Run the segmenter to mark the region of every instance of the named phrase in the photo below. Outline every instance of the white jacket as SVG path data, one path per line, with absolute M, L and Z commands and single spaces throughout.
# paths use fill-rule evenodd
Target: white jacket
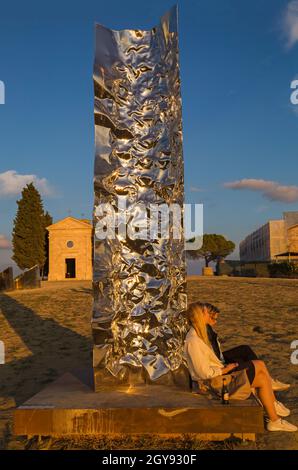
M 193 381 L 210 379 L 217 376 L 222 375 L 222 369 L 224 368 L 224 364 L 218 359 L 212 348 L 209 347 L 197 334 L 194 328 L 192 326 L 186 336 L 184 347 L 184 354 L 187 361 L 189 371 Z

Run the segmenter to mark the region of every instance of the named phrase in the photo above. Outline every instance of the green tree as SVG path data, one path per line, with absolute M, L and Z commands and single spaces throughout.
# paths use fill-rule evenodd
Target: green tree
M 187 256 L 192 259 L 199 259 L 201 258 L 205 260 L 205 266 L 208 267 L 211 261 L 215 261 L 218 263 L 223 259 L 233 252 L 235 248 L 235 244 L 231 241 L 226 239 L 223 235 L 213 234 L 205 234 L 203 237 L 203 243 L 200 249 L 196 250 L 190 250 L 187 252 Z M 191 242 L 195 240 L 193 239 L 188 241 Z
M 12 259 L 16 262 L 20 269 L 30 268 L 37 264 L 41 269 L 44 265 L 45 261 L 45 216 L 43 208 L 43 204 L 39 193 L 32 183 L 23 188 L 21 199 L 17 202 L 18 208 L 14 223 L 12 239 L 13 247 L 13 255 Z

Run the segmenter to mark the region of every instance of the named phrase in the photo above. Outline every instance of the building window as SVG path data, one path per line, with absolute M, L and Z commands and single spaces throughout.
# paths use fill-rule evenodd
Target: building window
M 73 241 L 68 241 L 67 243 L 67 247 L 70 248 L 72 248 L 74 245 Z

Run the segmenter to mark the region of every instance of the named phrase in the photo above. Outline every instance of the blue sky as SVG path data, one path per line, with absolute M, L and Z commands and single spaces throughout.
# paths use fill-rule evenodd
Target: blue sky
M 180 0 L 179 5 L 180 56 L 182 87 L 186 202 L 204 203 L 204 231 L 222 233 L 237 243 L 251 231 L 271 218 L 280 218 L 284 210 L 298 210 L 297 157 L 298 106 L 290 103 L 290 84 L 298 75 L 298 1 L 271 0 L 252 0 L 248 2 L 236 0 Z M 94 151 L 92 74 L 94 41 L 94 23 L 98 22 L 113 29 L 150 29 L 173 4 L 172 0 L 143 2 L 132 0 L 62 1 L 52 0 L 49 5 L 38 1 L 1 4 L 0 25 L 0 79 L 6 86 L 6 104 L 0 106 L 0 270 L 9 264 L 11 254 L 9 243 L 20 186 L 32 177 L 42 194 L 45 208 L 58 220 L 70 214 L 76 217 L 91 217 L 93 198 L 92 187 Z

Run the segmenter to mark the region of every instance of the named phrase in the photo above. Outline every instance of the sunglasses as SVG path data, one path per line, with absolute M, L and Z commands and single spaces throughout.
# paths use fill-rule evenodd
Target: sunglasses
M 209 316 L 213 319 L 216 320 L 218 316 L 218 312 L 209 312 Z

